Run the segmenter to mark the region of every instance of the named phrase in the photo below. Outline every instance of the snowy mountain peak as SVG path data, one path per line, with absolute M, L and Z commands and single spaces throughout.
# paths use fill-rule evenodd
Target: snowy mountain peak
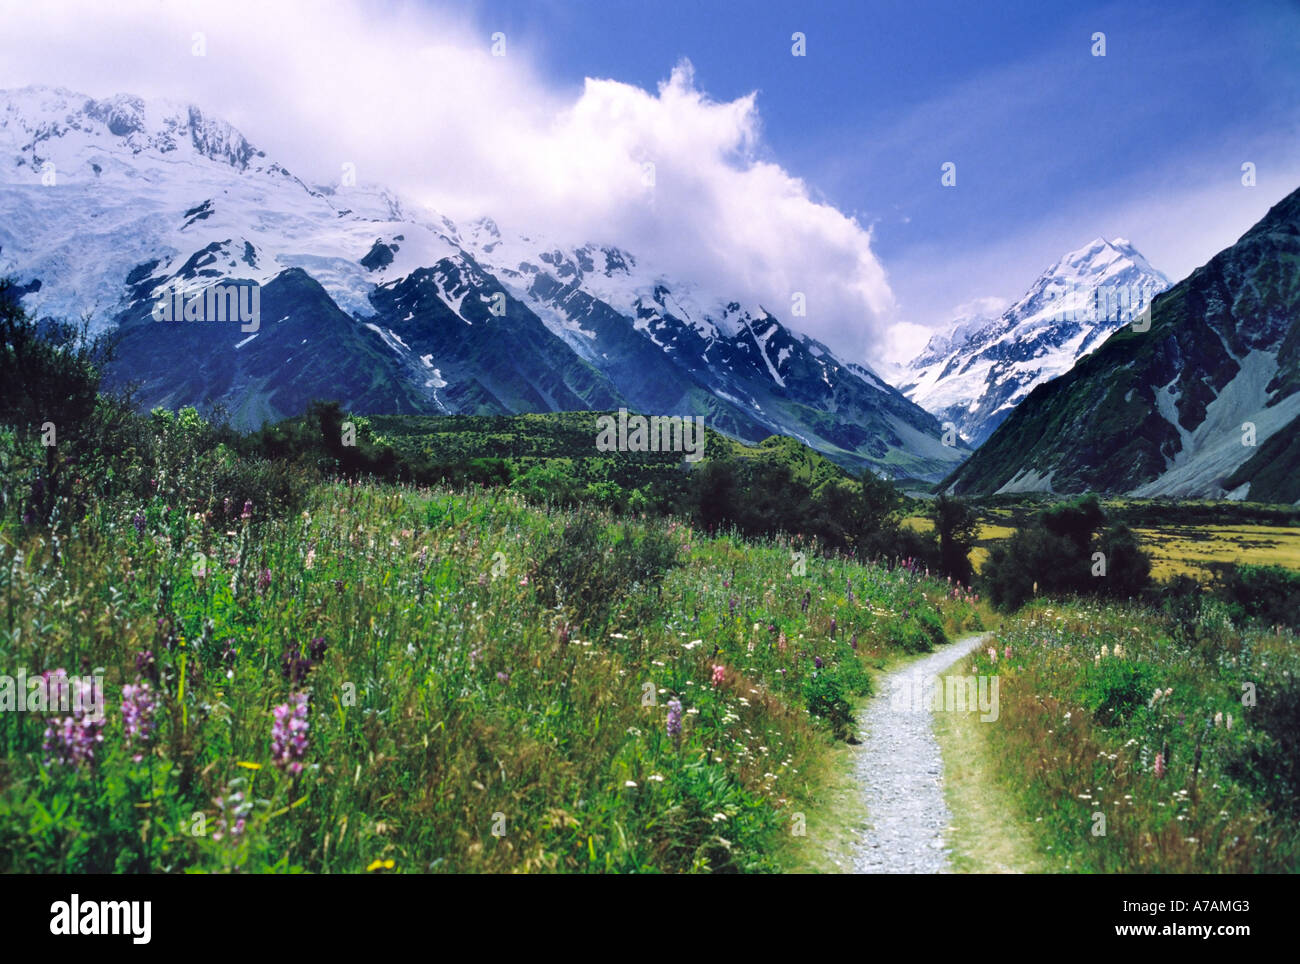
M 98 152 L 142 154 L 177 157 L 192 155 L 225 164 L 239 171 L 253 168 L 283 175 L 283 169 L 264 160 L 265 156 L 227 121 L 205 115 L 198 106 L 161 100 L 147 100 L 123 93 L 99 100 L 61 88 L 28 87 L 0 92 L 0 134 L 16 148 L 20 161 L 39 173 L 50 163 L 70 178 L 90 178 L 81 161 Z
M 1069 370 L 1079 358 L 1095 349 L 1115 330 L 1132 320 L 1170 281 L 1124 238 L 1107 239 L 1099 236 L 1080 248 L 1069 252 L 1037 278 L 1025 295 L 995 319 L 977 314 L 956 318 L 948 333 L 932 337 L 925 349 L 908 366 L 907 377 L 899 384 L 905 395 L 944 421 L 953 421 L 963 438 L 978 446 L 1034 387 Z

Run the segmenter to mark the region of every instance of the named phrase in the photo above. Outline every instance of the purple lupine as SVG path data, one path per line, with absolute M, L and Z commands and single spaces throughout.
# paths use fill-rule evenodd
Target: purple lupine
M 852 648 L 856 651 L 858 648 L 858 644 L 857 635 L 858 634 L 854 633 L 851 638 L 850 642 Z
M 835 638 L 837 631 L 837 621 L 833 616 L 830 622 L 830 630 L 829 634 L 832 639 Z
M 814 657 L 815 669 L 822 669 L 824 664 L 822 659 L 819 655 Z
M 146 522 L 146 518 L 143 513 L 137 512 L 133 518 L 133 524 L 138 536 L 142 536 L 144 534 Z
M 303 768 L 302 762 L 308 749 L 308 733 L 309 729 L 308 710 L 309 701 L 307 693 L 295 693 L 290 702 L 275 707 L 271 750 L 273 761 L 277 766 L 294 774 L 300 773 Z
M 156 705 L 152 691 L 148 681 L 142 680 L 133 685 L 129 684 L 122 687 L 122 716 L 128 747 L 138 750 L 131 757 L 136 763 L 143 759 L 144 751 L 151 743 L 156 727 Z
M 272 580 L 272 574 L 270 568 L 263 568 L 259 575 L 257 585 L 257 591 L 259 595 L 264 594 L 266 590 L 270 587 Z
M 315 637 L 308 643 L 308 654 L 313 663 L 319 663 L 322 659 L 328 647 L 324 637 Z
M 682 730 L 682 705 L 678 699 L 672 699 L 667 703 L 668 713 L 666 723 L 666 730 L 668 735 L 677 745 L 680 741 Z
M 47 764 L 70 764 L 77 766 L 94 763 L 96 745 L 103 742 L 104 717 L 102 713 L 92 717 L 86 709 L 94 704 L 94 683 L 79 679 L 75 684 L 68 678 L 65 670 L 61 668 L 41 675 L 46 695 L 47 708 L 57 708 L 65 691 L 68 695 L 71 716 L 48 718 L 43 747 Z

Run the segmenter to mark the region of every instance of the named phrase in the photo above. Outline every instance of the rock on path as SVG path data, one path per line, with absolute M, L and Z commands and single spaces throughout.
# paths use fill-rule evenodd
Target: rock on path
M 986 640 L 988 634 L 977 634 L 952 643 L 881 678 L 878 694 L 868 702 L 860 724 L 861 745 L 855 765 L 855 779 L 862 792 L 867 812 L 867 828 L 862 834 L 853 860 L 856 873 L 940 873 L 952 871 L 943 835 L 952 820 L 942 790 L 943 763 L 929 708 L 902 711 L 892 704 L 900 676 L 909 680 L 931 680 Z

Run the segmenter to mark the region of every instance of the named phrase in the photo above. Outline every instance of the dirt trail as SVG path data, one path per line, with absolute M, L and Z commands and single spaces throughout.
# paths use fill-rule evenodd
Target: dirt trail
M 943 836 L 952 819 L 942 789 L 943 762 L 929 707 L 904 709 L 894 707 L 896 688 L 903 678 L 910 682 L 932 679 L 988 639 L 988 634 L 976 634 L 956 641 L 881 678 L 877 695 L 867 704 L 859 725 L 861 744 L 854 772 L 867 809 L 867 828 L 862 834 L 852 860 L 856 873 L 940 873 L 952 871 Z

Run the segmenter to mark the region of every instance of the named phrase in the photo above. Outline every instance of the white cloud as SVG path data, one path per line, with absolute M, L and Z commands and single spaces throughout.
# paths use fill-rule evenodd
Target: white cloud
M 654 93 L 616 80 L 590 79 L 578 90 L 545 81 L 529 60 L 525 38 L 506 37 L 506 57 L 491 56 L 491 26 L 405 3 L 366 8 L 357 0 L 328 4 L 252 1 L 161 4 L 147 0 L 29 5 L 0 0 L 0 86 L 51 84 L 102 96 L 122 92 L 194 102 L 238 125 L 251 140 L 298 174 L 323 182 L 337 178 L 342 162 L 354 162 L 360 179 L 391 185 L 458 220 L 490 214 L 504 229 L 545 235 L 558 243 L 592 241 L 619 244 L 670 276 L 694 282 L 719 296 L 763 304 L 770 312 L 854 358 L 877 356 L 886 342 L 895 304 L 885 272 L 872 251 L 870 230 L 829 205 L 814 201 L 808 186 L 762 155 L 761 123 L 755 94 L 719 103 L 695 87 L 689 64 L 679 64 Z M 806 294 L 807 318 L 791 319 L 789 308 L 794 291 Z M 206 57 L 190 54 L 195 32 L 204 34 Z M 654 164 L 654 187 L 645 185 L 645 164 Z

